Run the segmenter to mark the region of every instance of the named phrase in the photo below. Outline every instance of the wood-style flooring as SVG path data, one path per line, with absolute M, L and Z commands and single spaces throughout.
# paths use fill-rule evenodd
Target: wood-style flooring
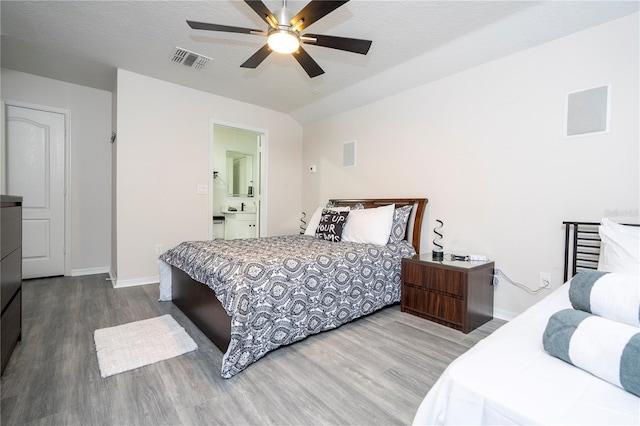
M 170 302 L 158 302 L 158 285 L 113 289 L 106 275 L 26 280 L 23 285 L 23 322 L 22 341 L 17 346 L 1 379 L 1 425 L 185 425 L 214 424 L 235 425 L 410 424 L 423 397 L 450 362 L 505 322 L 495 319 L 468 335 L 399 311 L 399 305 L 390 307 L 331 331 L 312 336 L 300 342 L 274 351 L 231 379 L 220 378 L 221 352 Z M 93 339 L 94 330 L 163 315 L 169 313 L 185 328 L 198 345 L 198 350 L 175 358 L 103 379 L 99 372 Z

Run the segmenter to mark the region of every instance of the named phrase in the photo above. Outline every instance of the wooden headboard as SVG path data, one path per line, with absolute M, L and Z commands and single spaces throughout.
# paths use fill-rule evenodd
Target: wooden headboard
M 396 208 L 408 205 L 413 205 L 414 207 L 408 221 L 405 238 L 412 244 L 417 253 L 420 253 L 420 239 L 422 223 L 425 207 L 428 202 L 428 198 L 390 198 L 388 199 L 331 199 L 328 201 L 336 207 L 353 207 L 357 205 L 361 205 L 365 208 L 373 208 L 391 204 L 395 204 Z
M 601 243 L 598 227 L 601 224 L 597 222 L 579 222 L 565 221 L 565 243 L 564 266 L 564 282 L 581 270 L 585 270 L 589 269 L 593 270 L 597 269 L 599 259 Z M 623 224 L 629 226 L 640 226 L 640 224 Z

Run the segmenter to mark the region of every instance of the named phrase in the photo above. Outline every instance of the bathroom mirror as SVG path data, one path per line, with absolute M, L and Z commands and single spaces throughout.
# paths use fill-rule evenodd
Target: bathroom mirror
M 232 151 L 227 151 L 227 173 L 228 195 L 240 197 L 253 197 L 253 156 L 248 154 Z

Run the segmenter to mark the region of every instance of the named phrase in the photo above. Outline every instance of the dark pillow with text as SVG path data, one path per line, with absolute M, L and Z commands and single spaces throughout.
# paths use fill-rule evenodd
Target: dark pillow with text
M 346 223 L 349 211 L 339 212 L 331 210 L 323 209 L 318 227 L 316 230 L 316 238 L 337 242 L 341 241 L 343 230 Z

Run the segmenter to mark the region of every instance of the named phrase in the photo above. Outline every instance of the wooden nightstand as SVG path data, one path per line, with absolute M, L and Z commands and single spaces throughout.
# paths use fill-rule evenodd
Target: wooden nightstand
M 410 259 L 406 258 L 402 260 L 402 287 L 401 310 L 430 320 L 467 333 L 485 323 L 493 318 L 493 303 L 494 289 L 492 284 L 494 268 L 494 262 L 476 263 L 461 261 L 432 261 L 430 252 Z

